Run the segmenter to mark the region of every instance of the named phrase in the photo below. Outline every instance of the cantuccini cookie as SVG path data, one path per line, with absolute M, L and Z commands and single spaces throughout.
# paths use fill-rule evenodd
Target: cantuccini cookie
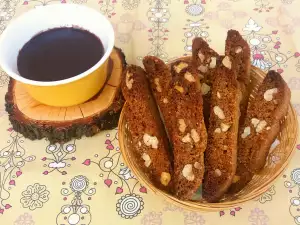
M 222 65 L 217 68 L 216 73 L 216 77 L 212 84 L 212 89 L 211 106 L 208 133 L 208 142 L 205 154 L 205 172 L 203 186 L 203 197 L 210 202 L 217 202 L 223 196 L 230 186 L 235 175 L 237 162 L 237 140 L 239 124 L 240 107 L 241 93 L 239 85 L 234 72 L 231 68 L 231 63 L 230 59 L 225 57 L 223 60 Z
M 189 62 L 181 61 L 180 60 L 172 64 L 170 68 L 159 59 L 151 56 L 146 56 L 143 62 L 147 72 L 156 101 L 159 107 L 169 135 L 173 149 L 174 161 L 174 187 L 176 196 L 181 199 L 191 199 L 197 189 L 201 186 L 204 172 L 204 152 L 206 148 L 207 136 L 203 115 L 203 103 L 200 85 L 197 72 Z
M 230 191 L 235 192 L 240 190 L 252 179 L 253 175 L 261 170 L 265 165 L 268 154 L 271 146 L 280 131 L 281 125 L 287 112 L 290 99 L 290 91 L 286 83 L 283 79 L 280 74 L 274 71 L 269 71 L 267 75 L 255 94 L 251 97 L 247 111 L 244 124 L 243 124 L 239 134 L 238 157 L 238 167 L 234 183 L 233 183 Z
M 170 161 L 169 146 L 166 134 L 159 113 L 148 84 L 145 71 L 138 66 L 130 65 L 122 75 L 122 84 L 121 82 L 122 91 L 127 103 L 126 111 L 124 113 L 132 140 L 132 145 L 136 159 L 136 161 L 145 173 L 154 183 L 159 188 L 170 191 L 172 187 L 172 183 L 173 175 Z

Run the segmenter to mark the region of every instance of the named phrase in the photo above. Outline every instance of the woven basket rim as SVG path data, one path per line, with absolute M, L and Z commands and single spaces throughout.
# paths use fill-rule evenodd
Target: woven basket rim
M 293 127 L 295 131 L 295 135 L 293 137 L 292 144 L 288 145 L 289 149 L 288 154 L 285 161 L 277 171 L 268 179 L 269 181 L 258 188 L 254 190 L 249 194 L 235 200 L 230 201 L 226 202 L 214 203 L 201 203 L 193 201 L 183 201 L 176 198 L 176 197 L 157 188 L 148 180 L 138 168 L 128 153 L 128 151 L 125 146 L 125 140 L 124 136 L 125 132 L 124 127 L 124 122 L 125 120 L 124 115 L 125 107 L 127 107 L 127 103 L 125 101 L 120 117 L 118 127 L 118 136 L 120 148 L 123 157 L 126 164 L 133 172 L 137 176 L 138 180 L 150 189 L 156 194 L 162 197 L 169 202 L 185 209 L 195 211 L 218 211 L 224 209 L 232 208 L 245 203 L 249 201 L 257 198 L 271 187 L 272 185 L 282 174 L 286 169 L 294 154 L 296 149 L 295 146 L 297 142 L 298 134 L 298 128 L 297 115 L 291 103 L 289 103 L 289 109 L 288 113 L 293 117 L 294 123 L 289 125 Z M 259 73 L 258 75 L 262 78 L 261 73 L 266 74 L 256 67 L 252 66 L 251 70 L 258 71 Z M 187 56 L 182 58 L 188 58 Z

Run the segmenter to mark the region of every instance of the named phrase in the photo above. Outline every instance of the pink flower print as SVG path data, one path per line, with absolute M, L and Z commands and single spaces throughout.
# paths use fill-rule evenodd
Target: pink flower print
M 258 53 L 256 54 L 254 54 L 253 57 L 254 60 L 264 60 L 264 56 L 262 54 Z
M 108 138 L 105 142 L 106 146 L 107 144 L 106 148 L 109 150 L 113 150 L 114 148 L 114 146 L 113 145 L 109 139 Z
M 253 58 L 252 65 L 261 69 L 264 70 L 268 69 L 271 66 L 266 62 L 264 60 L 264 55 L 260 53 L 262 52 L 256 52 L 253 54 Z
M 253 210 L 251 210 L 251 213 L 249 217 L 248 216 L 248 221 L 251 222 L 251 225 L 268 225 L 269 217 L 266 215 L 265 215 L 264 211 L 259 209 L 260 208 L 256 208 Z

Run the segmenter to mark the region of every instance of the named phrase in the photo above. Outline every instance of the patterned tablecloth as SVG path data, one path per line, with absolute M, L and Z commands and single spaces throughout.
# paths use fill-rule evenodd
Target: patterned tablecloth
M 200 212 L 191 212 L 174 206 L 154 194 L 140 183 L 123 162 L 118 145 L 117 130 L 103 132 L 91 138 L 84 138 L 63 144 L 50 145 L 47 140 L 29 141 L 11 129 L 4 107 L 4 97 L 9 79 L 5 73 L 0 70 L 0 225 L 60 225 L 64 224 L 97 225 L 135 224 L 152 225 L 168 224 L 205 225 L 227 224 L 234 225 L 284 225 L 300 224 L 300 145 L 289 167 L 270 189 L 257 199 L 235 208 L 229 210 L 208 213 Z M 116 32 L 116 45 L 124 50 L 128 62 L 140 64 L 142 57 L 148 54 L 156 55 L 167 61 L 177 56 L 190 53 L 192 39 L 196 36 L 202 36 L 221 54 L 224 50 L 224 44 L 227 30 L 231 28 L 239 30 L 250 43 L 252 54 L 252 64 L 264 70 L 275 69 L 284 77 L 292 91 L 292 103 L 300 116 L 300 27 L 300 0 L 99 0 L 0 0 L 0 34 L 11 20 L 26 10 L 51 4 L 62 4 L 66 3 L 85 4 L 98 10 L 107 16 L 113 24 Z M 279 159 L 275 155 L 272 159 L 275 165 Z

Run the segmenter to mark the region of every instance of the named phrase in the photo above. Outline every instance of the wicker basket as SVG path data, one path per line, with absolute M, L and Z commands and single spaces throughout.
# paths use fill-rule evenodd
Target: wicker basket
M 291 104 L 290 103 L 286 119 L 283 123 L 282 129 L 277 139 L 281 142 L 273 151 L 272 149 L 269 154 L 266 165 L 260 173 L 254 176 L 251 182 L 240 192 L 234 195 L 226 196 L 218 203 L 208 203 L 203 200 L 197 201 L 182 201 L 167 193 L 155 187 L 148 178 L 141 171 L 136 163 L 131 150 L 130 135 L 128 131 L 125 127 L 126 121 L 125 122 L 123 111 L 120 117 L 119 124 L 119 139 L 121 151 L 124 158 L 125 162 L 141 182 L 143 183 L 155 193 L 162 196 L 167 200 L 179 206 L 190 210 L 215 211 L 228 208 L 232 208 L 245 202 L 256 198 L 271 187 L 272 183 L 282 174 L 292 157 L 295 149 L 297 134 L 298 123 L 296 114 Z M 265 76 L 265 73 L 258 68 L 252 67 L 251 72 L 252 91 L 255 92 Z

